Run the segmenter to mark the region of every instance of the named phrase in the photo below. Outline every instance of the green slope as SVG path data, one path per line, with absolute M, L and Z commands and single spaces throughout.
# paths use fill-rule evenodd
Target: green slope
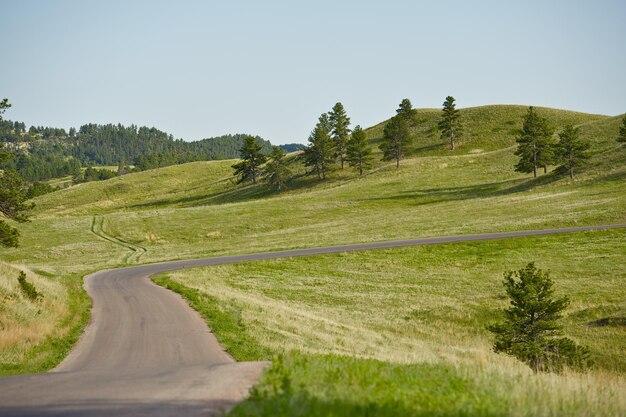
M 478 153 L 514 146 L 516 133 L 521 127 L 523 118 L 529 106 L 511 105 L 489 105 L 460 109 L 461 119 L 464 129 L 464 133 L 460 140 L 458 148 L 453 152 L 449 151 L 441 139 L 437 124 L 441 116 L 441 110 L 435 109 L 417 109 L 418 123 L 413 130 L 416 138 L 414 155 L 437 155 Z M 607 120 L 608 116 L 591 114 L 540 107 L 535 107 L 540 115 L 546 118 L 554 127 L 561 127 L 570 124 L 577 126 L 596 121 Z M 386 121 L 367 129 L 368 137 L 376 144 L 380 143 Z
M 42 267 L 81 272 L 87 264 L 93 267 L 123 264 L 135 256 L 128 256 L 129 244 L 146 249 L 139 262 L 186 258 L 206 255 L 299 247 L 448 234 L 513 230 L 623 221 L 626 198 L 623 187 L 626 170 L 626 149 L 614 141 L 621 118 L 592 116 L 563 111 L 552 111 L 563 121 L 591 119 L 580 125 L 583 136 L 592 142 L 595 155 L 574 181 L 550 173 L 533 179 L 513 171 L 515 157 L 511 145 L 488 152 L 460 154 L 426 152 L 404 160 L 399 171 L 391 164 L 377 160 L 374 169 L 361 179 L 350 169 L 335 170 L 326 182 L 302 175 L 303 167 L 294 158 L 293 169 L 300 174 L 288 192 L 277 194 L 263 186 L 237 186 L 232 179 L 232 161 L 199 162 L 136 173 L 104 181 L 85 184 L 39 197 L 33 222 L 19 226 L 23 232 L 23 249 L 7 249 L 5 259 L 35 263 Z M 501 111 L 487 118 L 489 107 L 477 108 L 477 127 L 498 120 L 506 122 L 512 113 L 523 114 L 523 107 L 493 106 Z M 101 216 L 102 231 L 125 243 L 117 245 L 91 231 L 95 216 Z M 483 140 L 495 142 L 494 135 Z
M 38 203 L 38 212 L 49 214 L 92 214 L 115 211 L 120 209 L 133 210 L 169 206 L 191 206 L 205 204 L 222 204 L 271 195 L 263 186 L 241 188 L 233 183 L 231 166 L 235 160 L 191 163 L 133 174 L 107 181 L 85 184 L 39 198 Z M 478 154 L 510 147 L 515 144 L 515 130 L 520 128 L 522 119 L 528 107 L 522 106 L 495 105 L 461 109 L 465 133 L 459 147 L 453 152 L 448 150 L 434 130 L 441 111 L 430 109 L 419 109 L 418 114 L 421 121 L 415 130 L 416 139 L 412 157 Z M 591 141 L 597 153 L 615 148 L 617 144 L 612 139 L 618 128 L 621 118 L 542 108 L 538 108 L 540 114 L 546 117 L 555 126 L 563 126 L 570 123 L 581 127 L 583 137 Z M 294 161 L 292 167 L 297 175 L 287 195 L 302 192 L 310 192 L 354 180 L 355 175 L 350 169 L 340 170 L 336 169 L 329 181 L 322 183 L 310 176 L 304 176 L 304 166 Z M 374 172 L 389 165 L 381 160 L 378 146 L 386 121 L 366 130 L 375 152 L 374 161 Z M 599 158 L 591 166 L 599 164 L 604 168 L 605 162 Z

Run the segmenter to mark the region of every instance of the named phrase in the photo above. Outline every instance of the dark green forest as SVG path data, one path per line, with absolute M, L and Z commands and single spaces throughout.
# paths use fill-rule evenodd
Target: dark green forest
M 241 134 L 227 135 L 190 142 L 179 139 L 175 139 L 172 135 L 152 127 L 124 126 L 120 124 L 88 124 L 81 126 L 78 130 L 71 128 L 67 131 L 61 128 L 31 126 L 27 129 L 25 123 L 6 120 L 0 120 L 0 142 L 5 151 L 12 153 L 14 157 L 3 162 L 0 169 L 14 169 L 24 178 L 29 181 L 39 181 L 69 175 L 77 175 L 81 166 L 102 165 L 134 165 L 137 169 L 142 170 L 201 160 L 229 159 L 237 157 L 247 135 Z M 255 138 L 262 148 L 262 152 L 268 154 L 272 151 L 270 142 L 257 136 Z

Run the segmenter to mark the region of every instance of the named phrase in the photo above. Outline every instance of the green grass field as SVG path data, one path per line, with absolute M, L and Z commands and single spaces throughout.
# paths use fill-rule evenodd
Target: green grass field
M 6 256 L 11 261 L 35 263 L 37 267 L 68 272 L 83 272 L 86 262 L 94 267 L 122 265 L 127 262 L 144 262 L 311 246 L 311 242 L 321 245 L 371 241 L 422 236 L 513 230 L 615 222 L 623 221 L 626 198 L 623 188 L 626 169 L 623 163 L 625 151 L 611 137 L 617 130 L 619 118 L 594 119 L 582 126 L 583 133 L 593 142 L 596 155 L 590 165 L 573 181 L 551 174 L 535 179 L 513 172 L 514 156 L 512 147 L 476 154 L 417 156 L 403 161 L 400 170 L 381 162 L 365 177 L 358 178 L 348 169 L 335 171 L 326 183 L 310 177 L 297 177 L 291 190 L 281 194 L 273 193 L 264 186 L 237 187 L 231 177 L 231 161 L 200 162 L 137 173 L 100 182 L 83 184 L 37 199 L 38 209 L 32 223 L 22 226 L 26 250 L 8 250 Z M 138 248 L 142 255 L 128 257 L 129 247 L 116 245 L 92 232 L 91 226 L 97 216 L 103 232 Z M 67 263 L 70 256 L 84 262 Z M 303 169 L 295 161 L 294 170 Z
M 240 407 L 240 415 L 256 415 L 256 407 L 301 407 L 304 415 L 335 415 L 334 406 L 352 415 L 361 415 L 365 405 L 381 411 L 380 415 L 396 415 L 401 409 L 410 415 L 429 415 L 458 394 L 461 402 L 444 406 L 440 415 L 621 415 L 626 411 L 624 374 L 626 370 L 624 322 L 626 318 L 626 266 L 625 229 L 483 242 L 372 251 L 248 263 L 182 271 L 157 278 L 157 282 L 180 284 L 206 297 L 201 303 L 214 305 L 220 314 L 206 314 L 210 324 L 225 321 L 224 314 L 237 324 L 231 329 L 216 328 L 218 337 L 227 336 L 222 343 L 241 359 L 266 359 L 278 354 L 286 355 L 286 363 L 280 374 L 290 380 L 293 392 L 287 397 L 279 390 L 266 397 L 254 398 Z M 501 282 L 504 270 L 520 268 L 530 261 L 536 261 L 539 267 L 550 270 L 559 294 L 566 294 L 572 301 L 564 319 L 565 333 L 591 349 L 596 365 L 588 374 L 533 375 L 523 363 L 491 351 L 492 338 L 484 327 L 498 319 L 500 309 L 508 305 Z M 449 392 L 467 385 L 470 392 Z M 304 382 L 319 379 L 318 385 L 310 386 Z M 381 374 L 389 380 L 372 382 Z M 399 393 L 402 401 L 388 403 Z M 416 386 L 403 386 L 410 379 Z M 354 398 L 370 401 L 353 403 Z M 438 382 L 429 387 L 431 378 Z M 420 390 L 428 391 L 423 399 Z
M 623 230 L 429 247 L 400 249 L 245 264 L 182 272 L 159 278 L 159 282 L 185 294 L 236 358 L 249 359 L 284 356 L 234 415 L 285 415 L 288 407 L 302 415 L 624 415 L 625 341 L 622 320 L 626 315 L 624 287 L 625 254 Z M 557 128 L 572 122 L 592 144 L 593 160 L 571 180 L 551 172 L 536 179 L 513 171 L 515 135 L 526 106 L 486 106 L 462 110 L 466 133 L 455 152 L 447 151 L 434 128 L 440 111 L 420 109 L 413 154 L 401 162 L 400 170 L 376 157 L 373 169 L 360 179 L 350 168 L 333 170 L 326 182 L 306 175 L 296 156 L 290 156 L 295 176 L 288 191 L 278 194 L 263 186 L 237 186 L 232 178 L 232 161 L 199 162 L 136 173 L 104 181 L 81 184 L 37 198 L 32 222 L 18 225 L 22 235 L 20 248 L 2 250 L 7 269 L 22 264 L 43 280 L 57 283 L 61 308 L 48 312 L 49 327 L 38 333 L 38 340 L 0 336 L 1 373 L 20 373 L 50 368 L 63 357 L 87 320 L 88 299 L 80 289 L 80 276 L 104 268 L 176 259 L 405 238 L 626 222 L 626 148 L 614 141 L 622 117 L 611 117 L 539 108 Z M 566 319 L 567 334 L 591 347 L 597 366 L 590 374 L 533 375 L 515 360 L 491 353 L 489 336 L 484 327 L 505 303 L 500 283 L 503 270 L 517 268 L 534 259 L 541 268 L 552 270 L 559 291 L 573 298 Z M 36 326 L 36 319 L 2 308 L 0 322 L 18 322 L 25 326 Z M 366 131 L 373 146 L 380 142 L 384 122 Z

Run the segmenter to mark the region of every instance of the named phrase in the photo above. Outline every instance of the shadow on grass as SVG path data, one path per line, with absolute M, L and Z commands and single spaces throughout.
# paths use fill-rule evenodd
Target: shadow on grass
M 265 183 L 259 183 L 255 185 L 233 185 L 233 187 L 222 191 L 209 194 L 201 194 L 178 198 L 169 198 L 130 205 L 127 208 L 142 209 L 149 209 L 160 208 L 169 206 L 192 207 L 210 205 L 218 205 L 243 202 L 265 198 L 279 196 L 280 193 Z M 326 181 L 313 175 L 300 174 L 291 178 L 285 190 L 292 190 L 305 191 L 313 188 Z M 329 184 L 337 183 L 335 185 L 344 182 L 330 181 L 325 182 Z
M 449 201 L 457 201 L 484 198 L 507 195 L 521 192 L 528 191 L 534 188 L 547 185 L 562 179 L 562 176 L 553 172 L 546 175 L 530 179 L 514 179 L 497 182 L 478 184 L 468 186 L 452 187 L 428 188 L 403 192 L 392 196 L 384 197 L 374 197 L 361 200 L 362 201 L 392 201 L 411 200 L 416 205 L 423 205 Z
M 607 317 L 597 320 L 586 323 L 588 327 L 626 327 L 626 317 Z
M 549 185 L 567 177 L 564 173 L 555 170 L 546 174 L 540 173 L 537 178 L 528 178 L 512 179 L 495 182 L 456 187 L 427 188 L 402 192 L 391 196 L 365 198 L 358 201 L 395 201 L 410 200 L 416 205 L 423 205 L 449 201 L 459 201 L 508 195 L 528 191 L 535 188 Z M 143 209 L 158 208 L 169 206 L 192 207 L 207 205 L 218 205 L 243 202 L 281 195 L 276 191 L 266 184 L 262 183 L 256 185 L 238 186 L 233 186 L 222 191 L 177 198 L 168 198 L 131 205 L 129 208 Z M 287 186 L 287 190 L 304 192 L 322 184 L 330 186 L 337 186 L 359 178 L 346 179 L 346 178 L 323 180 L 314 175 L 298 174 L 291 179 Z M 623 180 L 626 176 L 625 172 L 618 172 L 583 180 L 579 185 L 602 182 Z M 433 150 L 441 147 L 441 143 L 422 147 L 423 150 Z M 581 174 L 586 170 L 582 169 Z
M 144 209 L 159 208 L 169 206 L 175 206 L 190 207 L 206 205 L 216 205 L 241 202 L 262 198 L 275 194 L 275 191 L 264 185 L 247 186 L 228 189 L 223 191 L 210 194 L 201 194 L 185 197 L 164 199 L 129 205 L 128 208 Z

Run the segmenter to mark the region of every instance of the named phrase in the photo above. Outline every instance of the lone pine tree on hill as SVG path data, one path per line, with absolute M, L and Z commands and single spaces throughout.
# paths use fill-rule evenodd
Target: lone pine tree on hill
M 583 166 L 589 158 L 587 151 L 590 147 L 590 144 L 580 139 L 579 130 L 571 125 L 568 125 L 559 135 L 559 142 L 557 143 L 555 148 L 557 160 L 561 163 L 559 170 L 568 172 L 571 179 L 574 177 L 574 168 Z
M 411 138 L 409 127 L 404 118 L 399 115 L 396 115 L 390 119 L 384 127 L 383 136 L 383 140 L 380 146 L 379 146 L 383 153 L 383 160 L 396 160 L 396 167 L 399 168 L 401 158 L 410 150 Z
M 487 327 L 495 335 L 494 352 L 503 353 L 513 356 L 527 364 L 535 373 L 541 371 L 561 371 L 565 365 L 571 368 L 583 369 L 592 364 L 588 348 L 576 345 L 571 339 L 562 336 L 562 326 L 558 323 L 562 316 L 562 312 L 569 304 L 568 297 L 554 298 L 553 282 L 548 273 L 536 268 L 533 262 L 518 271 L 509 271 L 504 274 L 504 287 L 512 305 L 504 311 L 504 321 Z
M 279 192 L 283 190 L 288 180 L 291 175 L 291 171 L 287 165 L 286 154 L 279 146 L 273 146 L 269 159 L 263 169 L 263 174 L 266 181 Z
M 456 140 L 462 135 L 462 126 L 460 120 L 460 111 L 455 108 L 455 99 L 451 96 L 447 96 L 443 104 L 442 117 L 438 124 L 438 126 L 441 132 L 441 137 L 450 144 L 450 149 L 454 151 Z
M 348 143 L 347 152 L 347 160 L 350 166 L 359 172 L 359 176 L 363 176 L 363 171 L 371 167 L 371 155 L 372 151 L 367 141 L 365 133 L 358 124 L 354 129 L 354 130 Z
M 329 114 L 329 119 L 332 138 L 334 142 L 335 150 L 336 155 L 340 162 L 341 168 L 343 169 L 346 158 L 348 142 L 350 131 L 349 127 L 350 123 L 350 119 L 347 115 L 341 102 L 337 102 L 334 106 Z
M 319 118 L 317 123 L 314 129 L 311 133 L 308 140 L 310 145 L 304 148 L 303 159 L 304 157 L 304 165 L 312 168 L 313 172 L 317 174 L 320 179 L 325 179 L 328 171 L 334 160 L 334 145 L 331 136 L 331 128 L 329 118 L 327 114 L 323 113 Z
M 238 177 L 237 184 L 247 181 L 251 181 L 255 185 L 260 174 L 260 167 L 266 162 L 266 156 L 261 153 L 262 146 L 257 143 L 256 139 L 252 136 L 245 136 L 244 143 L 240 151 L 240 155 L 241 161 L 233 165 L 234 171 L 234 175 Z
M 514 169 L 519 172 L 528 173 L 532 172 L 534 177 L 536 177 L 538 168 L 543 167 L 545 172 L 547 165 L 552 159 L 552 146 L 551 142 L 552 130 L 545 118 L 540 117 L 532 106 L 528 110 L 523 121 L 523 126 L 517 139 L 518 147 L 514 154 L 521 157 Z
M 617 141 L 622 143 L 626 143 L 626 114 L 625 114 L 622 120 L 622 124 L 619 129 L 619 133 L 618 136 Z

